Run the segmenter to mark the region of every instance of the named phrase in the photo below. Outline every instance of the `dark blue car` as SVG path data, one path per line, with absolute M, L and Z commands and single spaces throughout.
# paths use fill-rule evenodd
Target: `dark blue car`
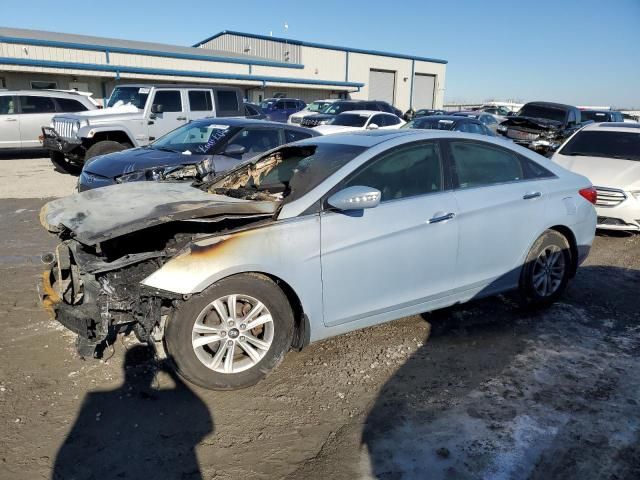
M 266 116 L 267 120 L 286 123 L 290 115 L 299 111 L 300 111 L 306 107 L 306 103 L 299 99 L 287 98 L 270 98 L 261 102 L 260 106 Z
M 243 161 L 278 146 L 319 135 L 319 133 L 309 129 L 269 121 L 234 118 L 208 118 L 191 122 L 169 133 L 147 146 L 94 157 L 85 163 L 78 182 L 78 190 L 83 191 L 114 184 L 136 181 L 179 180 L 190 171 L 185 166 L 193 165 L 192 171 L 196 172 L 198 167 L 206 164 L 206 172 L 210 174 L 218 174 L 234 167 Z

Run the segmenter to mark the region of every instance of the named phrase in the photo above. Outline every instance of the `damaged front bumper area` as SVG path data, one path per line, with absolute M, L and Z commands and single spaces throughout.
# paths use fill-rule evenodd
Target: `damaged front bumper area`
M 75 240 L 66 240 L 59 244 L 54 254 L 43 255 L 43 261 L 51 267 L 43 273 L 38 290 L 43 307 L 66 328 L 78 335 L 76 345 L 79 355 L 100 358 L 106 346 L 112 342 L 120 330 L 133 330 L 140 340 L 149 340 L 154 327 L 161 324 L 162 299 L 145 291 L 140 281 L 157 269 L 160 263 L 160 254 L 133 254 L 109 263 L 86 251 L 84 247 Z

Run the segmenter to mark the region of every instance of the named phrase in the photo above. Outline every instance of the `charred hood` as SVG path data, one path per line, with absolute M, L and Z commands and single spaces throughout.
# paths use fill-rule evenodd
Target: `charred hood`
M 174 221 L 220 217 L 263 217 L 273 215 L 277 210 L 278 202 L 265 200 L 258 201 L 233 198 L 204 192 L 185 183 L 135 182 L 95 189 L 52 201 L 46 204 L 40 212 L 40 219 L 43 226 L 51 232 L 58 233 L 68 231 L 73 238 L 86 245 L 91 245 L 147 228 Z

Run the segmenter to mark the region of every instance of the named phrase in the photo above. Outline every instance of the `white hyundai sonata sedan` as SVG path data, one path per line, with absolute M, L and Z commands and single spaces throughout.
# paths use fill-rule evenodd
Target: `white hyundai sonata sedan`
M 278 365 L 288 350 L 303 348 L 310 343 L 357 329 L 507 291 L 517 291 L 524 305 L 547 306 L 560 296 L 589 251 L 595 233 L 595 192 L 587 178 L 570 172 L 525 148 L 491 137 L 445 131 L 389 130 L 317 137 L 276 148 L 217 177 L 194 184 L 141 182 L 104 187 L 53 201 L 44 206 L 40 217 L 44 226 L 62 239 L 54 254 L 42 256 L 49 266 L 42 278 L 41 292 L 44 306 L 65 326 L 78 334 L 78 349 L 85 356 L 98 356 L 120 331 L 132 332 L 168 355 L 176 369 L 188 380 L 210 389 L 232 389 L 253 385 Z
M 574 172 L 588 177 L 596 187 L 598 195 L 596 204 L 597 218 L 597 227 L 601 229 L 636 231 L 640 231 L 640 124 L 607 122 L 591 124 L 575 133 L 551 158 L 554 162 Z

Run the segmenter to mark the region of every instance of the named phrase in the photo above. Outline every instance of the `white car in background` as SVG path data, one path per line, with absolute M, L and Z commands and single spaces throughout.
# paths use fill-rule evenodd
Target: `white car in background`
M 591 124 L 578 131 L 553 155 L 552 160 L 558 164 L 574 172 L 588 177 L 597 189 L 597 199 L 596 208 L 598 217 L 597 227 L 603 229 L 640 231 L 640 124 L 616 122 Z
M 338 114 L 326 124 L 320 125 L 312 128 L 324 135 L 336 133 L 341 133 L 371 129 L 397 129 L 406 123 L 394 114 L 370 110 L 353 110 Z
M 326 99 L 322 100 L 317 100 L 310 103 L 302 110 L 289 116 L 287 122 L 287 123 L 295 125 L 300 125 L 304 117 L 314 115 L 320 113 L 323 108 L 332 103 L 338 101 L 338 99 Z

